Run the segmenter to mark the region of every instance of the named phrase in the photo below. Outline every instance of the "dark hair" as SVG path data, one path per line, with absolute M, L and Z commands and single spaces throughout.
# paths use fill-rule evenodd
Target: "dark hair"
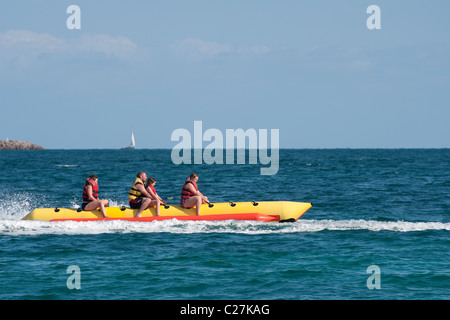
M 157 181 L 156 180 L 156 179 L 152 177 L 151 177 L 147 179 L 146 186 L 148 186 Z
M 190 179 L 194 179 L 195 178 L 199 176 L 195 173 L 193 173 L 190 175 Z
M 146 172 L 141 171 L 139 172 L 138 172 L 137 176 L 138 178 L 144 173 Z
M 93 180 L 95 180 L 99 178 L 95 175 L 90 175 L 89 178 Z

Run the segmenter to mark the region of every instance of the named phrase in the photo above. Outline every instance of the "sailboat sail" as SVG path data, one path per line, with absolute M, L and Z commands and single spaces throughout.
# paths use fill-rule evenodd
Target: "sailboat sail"
M 127 147 L 126 147 L 120 149 L 135 149 L 135 141 L 134 134 L 132 131 L 131 140 L 131 145 Z
M 130 148 L 134 148 L 133 149 L 135 148 L 135 143 L 134 134 L 132 131 L 131 139 L 131 143 Z

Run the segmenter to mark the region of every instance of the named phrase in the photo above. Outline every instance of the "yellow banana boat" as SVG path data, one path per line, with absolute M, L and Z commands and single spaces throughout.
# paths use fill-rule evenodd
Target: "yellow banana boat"
M 60 221 L 70 220 L 75 221 L 121 220 L 140 221 L 149 221 L 173 219 L 184 220 L 208 220 L 212 221 L 219 220 L 246 220 L 267 221 L 294 222 L 302 216 L 313 205 L 310 203 L 283 201 L 269 201 L 257 202 L 247 202 L 203 204 L 200 211 L 200 216 L 196 216 L 196 208 L 187 209 L 177 205 L 160 206 L 160 216 L 156 216 L 156 212 L 154 207 L 144 210 L 141 217 L 135 218 L 138 209 L 131 209 L 127 207 L 110 207 L 106 208 L 106 213 L 109 218 L 103 218 L 101 214 L 98 210 L 90 211 L 83 211 L 80 209 L 56 208 L 36 208 L 21 220 Z

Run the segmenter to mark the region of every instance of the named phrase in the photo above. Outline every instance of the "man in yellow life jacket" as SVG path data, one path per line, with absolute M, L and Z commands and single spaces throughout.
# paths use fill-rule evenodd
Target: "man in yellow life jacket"
M 139 209 L 138 214 L 137 212 L 136 217 L 141 217 L 142 212 L 150 206 L 151 206 L 151 202 L 152 198 L 150 194 L 146 191 L 144 182 L 147 180 L 147 176 L 145 172 L 139 172 L 129 192 L 128 197 L 130 208 L 135 209 Z

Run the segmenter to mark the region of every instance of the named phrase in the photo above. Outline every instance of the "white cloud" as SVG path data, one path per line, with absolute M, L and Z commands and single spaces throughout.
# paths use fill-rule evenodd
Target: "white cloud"
M 16 60 L 19 64 L 24 65 L 29 64 L 39 56 L 43 54 L 76 54 L 82 52 L 94 52 L 106 54 L 109 57 L 114 56 L 120 58 L 126 58 L 137 50 L 137 45 L 126 37 L 114 37 L 103 34 L 82 34 L 81 36 L 68 40 L 56 37 L 47 33 L 39 33 L 27 30 L 11 30 L 4 32 L 0 32 L 0 61 L 6 61 Z
M 220 44 L 216 42 L 206 42 L 198 39 L 188 38 L 183 40 L 175 41 L 171 46 L 172 51 L 179 55 L 183 56 L 189 59 L 196 60 L 202 60 L 206 58 L 211 58 L 217 56 L 221 54 L 229 53 L 233 52 L 233 47 L 229 45 Z
M 365 71 L 373 69 L 376 63 L 371 53 L 370 49 L 359 47 L 327 46 L 317 46 L 297 52 L 297 57 L 298 61 L 302 68 L 333 72 L 352 71 Z
M 252 53 L 259 54 L 264 54 L 268 53 L 272 51 L 271 48 L 270 48 L 266 46 L 252 46 L 250 49 Z
M 172 52 L 187 59 L 196 61 L 213 58 L 224 54 L 245 55 L 257 55 L 270 53 L 272 49 L 266 46 L 235 47 L 228 44 L 222 44 L 215 42 L 209 42 L 192 38 L 186 38 L 186 39 L 175 41 L 171 46 Z
M 79 51 L 96 52 L 101 52 L 107 54 L 107 56 L 116 56 L 120 58 L 124 58 L 130 55 L 136 51 L 137 45 L 127 38 L 121 36 L 117 37 L 113 37 L 103 34 L 89 35 L 91 34 L 85 34 L 74 40 L 74 46 L 75 50 Z
M 11 30 L 4 32 L 0 33 L 0 46 L 8 49 L 12 49 L 35 50 L 43 52 L 50 52 L 62 49 L 65 45 L 65 41 L 57 38 L 46 33 L 36 33 L 31 31 L 21 30 Z

